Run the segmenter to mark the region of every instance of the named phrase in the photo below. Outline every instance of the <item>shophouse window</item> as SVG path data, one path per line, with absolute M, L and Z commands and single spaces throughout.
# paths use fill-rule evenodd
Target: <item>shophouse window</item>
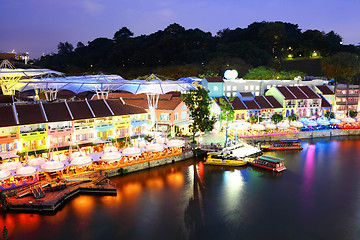
M 177 121 L 178 119 L 178 113 L 175 113 L 174 116 L 174 120 Z
M 254 90 L 254 85 L 250 85 L 250 90 Z
M 249 89 L 249 86 L 245 86 L 244 89 L 246 91 L 250 90 Z
M 169 114 L 167 113 L 161 113 L 160 118 L 160 120 L 164 121 L 168 121 L 169 119 Z
M 214 86 L 214 91 L 218 91 L 218 89 L 219 91 L 218 86 Z
M 237 86 L 233 86 L 232 90 L 233 88 L 233 91 L 235 91 L 237 90 Z
M 227 86 L 227 91 L 231 91 L 231 86 Z
M 186 111 L 182 111 L 181 114 L 181 119 L 186 119 L 187 115 L 187 112 Z

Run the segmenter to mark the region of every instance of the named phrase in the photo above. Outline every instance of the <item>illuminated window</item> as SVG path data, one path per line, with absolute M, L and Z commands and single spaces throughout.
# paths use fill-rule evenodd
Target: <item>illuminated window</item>
M 183 110 L 187 109 L 186 108 L 186 105 L 185 104 L 180 108 Z
M 218 89 L 219 91 L 218 86 L 214 86 L 214 91 L 218 91 Z
M 237 90 L 237 86 L 233 86 L 232 90 L 233 88 L 233 91 L 235 91 Z
M 250 90 L 254 90 L 254 85 L 251 85 L 250 88 Z
M 259 86 L 255 86 L 255 90 L 259 90 L 261 88 Z
M 187 115 L 186 111 L 182 111 L 181 114 L 181 119 L 186 119 Z
M 160 118 L 160 120 L 164 121 L 168 121 L 169 119 L 169 114 L 167 113 L 161 113 Z
M 174 116 L 174 120 L 177 121 L 178 119 L 178 113 L 175 113 Z
M 227 86 L 227 91 L 231 91 L 231 86 Z
M 245 91 L 249 90 L 249 86 L 245 86 L 244 89 Z

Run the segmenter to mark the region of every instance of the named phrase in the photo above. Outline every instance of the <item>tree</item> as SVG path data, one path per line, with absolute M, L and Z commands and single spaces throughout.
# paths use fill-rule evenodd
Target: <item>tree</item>
M 297 121 L 299 118 L 297 114 L 294 113 L 290 115 L 289 114 L 288 119 L 290 121 Z
M 350 109 L 348 112 L 349 117 L 354 118 L 358 115 L 358 112 L 356 110 Z
M 256 123 L 260 122 L 260 120 L 259 116 L 255 115 L 252 115 L 249 119 L 250 122 L 252 123 Z
M 328 78 L 335 78 L 335 82 L 337 82 L 337 78 L 342 78 L 346 80 L 347 85 L 346 98 L 348 97 L 349 91 L 349 86 L 354 80 L 355 76 L 360 73 L 360 65 L 359 56 L 355 54 L 346 52 L 340 52 L 326 59 L 322 63 L 322 68 Z M 346 101 L 346 110 L 347 106 L 348 101 Z
M 283 116 L 281 114 L 275 113 L 271 116 L 271 120 L 276 124 L 282 121 L 283 120 Z
M 128 29 L 129 28 L 124 27 L 122 28 L 115 33 L 113 39 L 116 42 L 120 42 L 122 40 L 127 39 L 133 36 L 135 34 Z
M 77 47 L 77 49 L 85 47 L 85 46 L 82 42 L 78 42 L 77 45 L 76 49 Z
M 62 55 L 72 52 L 74 48 L 73 49 L 73 45 L 67 42 L 64 43 L 60 42 L 57 47 L 58 49 L 58 54 L 61 55 Z
M 232 98 L 228 98 L 229 101 L 227 101 L 223 98 L 220 98 L 219 101 L 220 106 L 221 110 L 219 118 L 220 122 L 225 122 L 226 135 L 225 142 L 225 147 L 226 147 L 228 139 L 228 131 L 229 123 L 233 121 L 235 117 L 235 113 L 233 108 L 232 106 L 232 102 L 233 102 L 235 98 L 233 96 Z
M 329 119 L 331 119 L 335 118 L 335 116 L 334 112 L 326 112 L 325 117 Z
M 195 142 L 195 134 L 199 131 L 204 132 L 213 130 L 215 121 L 214 119 L 210 119 L 210 107 L 212 103 L 211 99 L 209 97 L 208 92 L 205 88 L 197 87 L 197 90 L 191 90 L 186 94 L 181 95 L 182 100 L 190 111 L 190 117 L 192 118 L 193 122 L 191 126 L 191 130 L 193 134 L 193 142 Z

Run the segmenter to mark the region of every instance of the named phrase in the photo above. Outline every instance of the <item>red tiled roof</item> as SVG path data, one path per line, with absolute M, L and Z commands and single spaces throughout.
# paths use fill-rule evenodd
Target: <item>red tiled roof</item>
M 286 100 L 295 99 L 297 98 L 290 92 L 288 88 L 284 87 L 276 87 L 285 98 Z
M 247 110 L 247 108 L 246 107 L 240 99 L 236 97 L 232 103 L 232 105 L 235 111 L 236 110 Z
M 299 87 L 309 98 L 310 99 L 320 99 L 320 97 L 311 87 L 307 86 L 301 86 Z
M 106 101 L 113 112 L 114 112 L 115 116 L 127 115 L 132 114 L 139 114 L 146 113 L 146 110 L 143 108 L 136 106 L 125 104 L 124 104 L 118 99 L 108 99 Z
M 241 96 L 244 97 L 254 97 L 254 96 L 252 92 L 240 92 Z
M 17 113 L 18 113 L 19 124 L 22 125 L 40 123 L 45 123 L 46 121 L 43 114 L 40 104 L 17 104 L 19 105 L 15 105 Z
M 103 99 L 98 99 L 100 100 L 94 100 L 88 101 L 89 104 L 94 113 L 96 118 L 101 117 L 105 117 L 112 116 L 112 114 L 108 107 L 107 106 Z
M 321 92 L 323 95 L 333 95 L 334 93 L 335 92 L 326 85 L 319 85 L 317 86 L 316 86 Z
M 43 106 L 47 117 L 49 122 L 69 121 L 73 120 L 72 119 L 70 114 L 64 102 L 56 102 L 52 103 L 43 103 Z
M 0 105 L 0 111 L 1 115 L 0 120 L 0 127 L 14 126 L 17 125 L 16 120 L 14 116 L 13 108 L 12 105 Z
M 221 77 L 205 77 L 206 81 L 209 82 L 224 82 L 223 78 Z
M 94 118 L 86 102 L 84 101 L 69 101 L 67 103 L 73 115 L 75 121 L 76 120 L 85 119 L 89 119 Z
M 260 108 L 255 101 L 251 100 L 252 101 L 243 101 L 246 107 L 251 110 L 252 109 L 260 109 Z
M 307 94 L 302 91 L 303 90 L 296 86 L 288 86 L 287 89 L 288 87 L 288 91 L 289 89 L 294 96 L 295 94 L 296 99 L 307 99 L 309 98 Z
M 182 99 L 179 97 L 172 97 L 172 98 L 168 100 L 166 99 L 159 99 L 157 107 L 157 110 L 175 110 L 178 105 L 182 102 Z M 140 107 L 146 109 L 148 109 L 148 101 L 144 99 L 124 99 L 125 103 L 128 104 Z
M 321 104 L 321 108 L 332 108 L 332 106 L 321 94 L 321 100 L 322 98 Z
M 265 96 L 266 98 L 271 104 L 274 108 L 283 108 L 283 106 L 274 98 L 276 97 L 270 96 Z
M 265 96 L 255 96 L 255 101 L 257 102 L 261 109 L 272 109 L 273 107 L 267 100 Z

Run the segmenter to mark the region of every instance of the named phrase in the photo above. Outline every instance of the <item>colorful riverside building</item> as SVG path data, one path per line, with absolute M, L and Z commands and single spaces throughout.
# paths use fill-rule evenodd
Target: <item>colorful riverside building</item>
M 307 86 L 286 86 L 282 87 L 273 87 L 268 90 L 265 94 L 267 96 L 272 96 L 280 102 L 283 107 L 282 114 L 286 117 L 292 114 L 297 114 L 300 118 L 309 117 L 317 117 L 323 115 L 322 106 L 322 101 L 326 101 L 326 99 L 322 97 L 314 91 L 311 87 Z
M 235 117 L 235 121 L 238 120 L 248 120 L 252 116 L 260 116 L 264 118 L 270 118 L 273 113 L 281 113 L 283 109 L 282 105 L 272 96 L 255 96 L 250 92 L 238 92 L 233 101 L 232 106 L 234 110 Z M 213 111 L 220 115 L 221 107 L 219 98 L 212 98 L 216 107 L 213 107 Z M 229 102 L 229 97 L 224 96 L 223 99 Z
M 152 121 L 151 118 L 149 106 L 146 94 L 140 94 L 136 95 L 129 93 L 110 93 L 108 98 L 116 98 L 120 99 L 129 105 L 137 106 L 143 108 L 148 112 L 146 116 L 146 129 L 154 129 L 157 127 L 153 124 L 156 122 L 158 131 L 169 132 L 173 138 L 177 133 L 185 133 L 189 132 L 189 125 L 193 122 L 191 121 L 189 111 L 185 104 L 182 100 L 179 92 L 174 92 L 172 93 L 160 95 L 155 112 L 156 121 Z
M 60 148 L 66 148 L 73 144 L 87 144 L 103 142 L 102 141 L 122 138 L 133 134 L 130 122 L 131 118 L 142 119 L 142 124 L 145 125 L 145 115 L 146 111 L 142 108 L 125 104 L 118 99 L 114 99 L 106 100 L 103 99 L 99 100 L 62 101 L 54 102 L 16 103 L 0 105 L 0 112 L 4 114 L 0 119 L 0 152 L 13 151 L 22 154 L 35 152 L 38 153 L 46 152 L 55 147 Z M 140 124 L 140 128 L 144 127 Z

